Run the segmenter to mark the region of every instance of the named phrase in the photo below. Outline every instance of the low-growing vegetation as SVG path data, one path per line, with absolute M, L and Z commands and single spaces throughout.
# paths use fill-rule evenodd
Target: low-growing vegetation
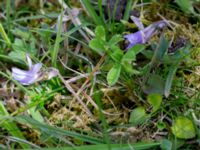
M 81 150 L 89 149 L 102 150 L 106 149 L 111 150 L 141 150 L 160 149 L 164 150 L 189 149 L 193 150 L 200 149 L 200 51 L 200 0 L 194 0 L 108 0 L 2 0 L 0 4 L 0 127 L 0 149 L 63 149 L 70 150 L 74 149 Z

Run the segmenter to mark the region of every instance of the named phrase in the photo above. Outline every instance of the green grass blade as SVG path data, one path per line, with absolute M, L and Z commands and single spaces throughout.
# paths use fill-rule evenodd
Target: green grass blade
M 6 0 L 6 25 L 8 30 L 8 34 L 10 37 L 10 14 L 11 10 L 10 12 L 11 8 L 11 0 Z
M 85 9 L 91 17 L 96 25 L 104 25 L 102 18 L 99 17 L 96 13 L 93 6 L 91 4 L 89 0 L 81 0 L 81 2 L 85 8 Z
M 10 136 L 6 137 L 11 141 L 13 141 L 18 143 L 22 142 L 20 143 L 25 143 L 26 144 L 31 146 L 29 147 L 37 148 L 37 149 L 41 148 L 37 145 L 33 143 L 23 139 L 16 137 Z
M 0 102 L 0 127 L 5 128 L 9 133 L 10 134 L 15 137 L 22 139 L 25 139 L 22 133 L 14 122 L 10 120 L 6 120 L 8 119 L 5 117 L 9 117 L 9 114 L 5 108 L 1 101 Z M 30 147 L 26 144 L 20 142 L 19 144 L 20 144 L 22 148 L 28 148 Z
M 24 17 L 26 16 L 19 18 L 15 18 L 17 19 L 12 20 L 12 22 L 17 23 L 23 22 L 27 22 L 29 20 L 46 19 L 53 19 L 57 18 L 59 14 L 55 13 L 47 13 L 49 14 L 39 15 L 30 16 Z
M 173 79 L 177 69 L 178 69 L 178 66 L 179 62 L 178 64 L 171 66 L 169 72 L 167 76 L 167 79 L 165 85 L 164 93 L 165 97 L 168 97 L 170 93 L 171 88 Z
M 7 35 L 1 23 L 0 24 L 0 33 L 5 41 L 7 45 L 7 46 L 11 46 L 11 44 L 10 40 Z
M 157 147 L 161 145 L 160 144 L 159 142 L 154 142 L 156 143 L 143 143 L 127 144 L 111 144 L 111 149 L 114 150 L 150 150 L 155 148 L 159 148 Z M 93 145 L 85 146 L 87 145 L 76 147 L 68 147 L 52 148 L 43 148 L 40 150 L 107 150 L 107 145 L 105 144 L 101 144 L 97 145 Z
M 128 21 L 131 9 L 132 9 L 133 0 L 128 0 L 126 6 L 125 12 L 123 18 L 123 20 Z
M 98 7 L 100 16 L 103 21 L 104 19 L 103 11 L 102 4 L 102 0 L 98 0 Z
M 163 59 L 164 55 L 166 52 L 168 48 L 169 44 L 169 43 L 165 37 L 164 36 L 163 34 L 160 39 L 159 43 L 155 52 L 154 53 L 153 57 L 151 61 L 151 64 L 150 64 L 152 68 L 158 66 L 156 65 L 160 64 Z
M 61 32 L 62 24 L 62 20 L 64 13 L 63 15 L 63 11 L 62 9 L 61 14 L 58 27 L 58 31 L 56 35 L 56 40 L 54 46 L 54 48 L 52 54 L 52 64 L 55 68 L 57 65 L 57 58 L 59 50 L 61 39 Z
M 61 140 L 65 140 L 64 136 L 65 137 L 70 137 L 81 140 L 82 141 L 88 142 L 92 144 L 102 144 L 103 142 L 102 140 L 95 137 L 92 137 L 87 135 L 76 133 L 77 132 L 67 131 L 65 130 L 57 127 L 53 127 L 47 124 L 38 122 L 39 121 L 34 120 L 34 119 L 27 116 L 18 116 L 14 118 L 16 121 L 30 126 L 35 129 L 40 131 L 41 132 L 46 135 L 57 138 Z
M 111 144 L 107 130 L 109 126 L 108 125 L 106 121 L 105 115 L 103 114 L 102 109 L 101 97 L 101 93 L 97 92 L 98 93 L 95 93 L 94 97 L 97 103 L 99 110 L 98 108 L 99 112 L 99 117 L 103 125 L 103 128 L 104 140 L 107 144 L 107 148 L 110 149 L 110 142 Z
M 44 122 L 44 120 L 40 112 L 38 111 L 40 110 L 35 109 L 38 107 L 36 106 L 31 107 L 33 108 L 29 108 L 28 112 L 30 112 L 31 116 L 36 120 L 40 122 Z M 31 100 L 29 100 L 28 99 L 27 104 L 31 104 Z

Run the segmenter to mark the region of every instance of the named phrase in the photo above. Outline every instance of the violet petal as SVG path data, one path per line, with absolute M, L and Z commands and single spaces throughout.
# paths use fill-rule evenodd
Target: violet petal
M 33 83 L 37 81 L 41 74 L 40 70 L 42 66 L 43 65 L 39 63 L 34 65 L 33 64 L 32 68 L 29 69 L 31 70 L 23 70 L 16 68 L 12 68 L 12 75 L 14 79 L 18 81 L 22 84 L 24 85 L 28 85 Z
M 123 37 L 129 41 L 129 44 L 127 48 L 129 48 L 135 45 L 136 44 L 140 44 L 144 43 L 143 33 L 141 31 L 137 31 L 137 32 L 130 34 L 129 34 Z
M 28 63 L 29 69 L 32 67 L 32 61 L 29 56 L 30 55 L 26 54 L 26 59 Z
M 148 41 L 156 32 L 158 28 L 162 28 L 166 26 L 166 23 L 163 21 L 160 21 L 156 22 L 152 24 L 141 30 L 131 34 L 126 35 L 123 37 L 129 41 L 129 44 L 127 48 L 130 48 L 136 44 L 143 44 L 147 42 L 148 42 Z M 135 21 L 137 20 L 133 21 L 138 23 L 140 22 L 136 22 L 139 20 Z M 139 24 L 138 27 L 140 26 Z
M 34 74 L 40 71 L 40 70 L 42 66 L 42 64 L 40 63 L 36 63 L 38 64 L 33 65 L 31 69 L 28 71 L 30 71 Z
M 131 19 L 140 30 L 143 30 L 144 28 L 143 24 L 142 23 L 139 19 L 140 18 L 138 18 L 134 16 L 129 17 L 131 18 Z

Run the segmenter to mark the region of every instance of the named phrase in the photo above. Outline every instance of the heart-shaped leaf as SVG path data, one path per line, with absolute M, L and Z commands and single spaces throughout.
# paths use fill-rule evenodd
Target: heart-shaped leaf
M 172 131 L 173 134 L 178 138 L 185 139 L 189 139 L 194 138 L 196 134 L 195 129 L 193 122 L 189 119 L 185 117 L 181 117 L 183 116 L 176 118 L 174 125 L 171 127 Z
M 134 109 L 133 110 L 131 113 L 129 120 L 130 123 L 134 125 L 138 125 L 142 123 L 146 120 L 147 116 L 147 115 L 144 108 L 142 107 L 138 107 Z
M 190 0 L 176 0 L 176 2 L 182 10 L 184 12 L 190 14 L 196 14 L 194 10 L 193 6 Z
M 148 94 L 147 100 L 153 107 L 153 112 L 157 111 L 160 107 L 162 100 L 162 96 L 159 94 L 153 93 L 149 95 Z

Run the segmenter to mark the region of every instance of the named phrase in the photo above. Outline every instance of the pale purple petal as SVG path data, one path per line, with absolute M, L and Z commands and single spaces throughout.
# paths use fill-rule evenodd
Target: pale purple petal
M 45 74 L 44 70 L 42 71 L 41 72 L 42 64 L 40 63 L 38 63 L 34 65 L 32 65 L 32 62 L 29 56 L 27 55 L 26 55 L 29 68 L 29 70 L 24 70 L 13 67 L 12 70 L 12 77 L 19 82 L 24 85 L 29 85 L 41 80 L 43 80 L 45 75 L 44 72 Z M 59 73 L 57 69 L 53 68 L 52 68 L 48 71 L 47 72 L 48 78 L 47 78 L 48 80 L 58 75 Z
M 134 16 L 129 17 L 131 18 L 131 19 L 140 30 L 143 30 L 144 28 L 143 24 L 142 23 L 139 19 L 140 18 L 138 18 Z
M 137 44 L 143 44 L 149 41 L 149 40 L 156 32 L 158 28 L 162 28 L 166 26 L 166 23 L 163 21 L 160 21 L 156 22 L 141 30 L 131 34 L 126 35 L 123 37 L 129 41 L 129 44 L 127 48 L 129 48 Z
M 39 72 L 42 66 L 42 64 L 40 63 L 36 63 L 38 64 L 33 65 L 31 69 L 30 68 L 30 72 L 34 73 L 32 74 Z
M 144 39 L 144 43 L 148 42 L 149 39 L 153 36 L 156 31 L 156 28 L 153 26 L 151 25 L 147 27 L 143 30 L 144 36 L 143 35 Z
M 129 41 L 129 44 L 127 48 L 129 48 L 135 45 L 136 44 L 143 44 L 144 43 L 143 36 L 142 32 L 141 31 L 137 31 L 137 32 L 130 34 L 129 34 L 123 37 Z
M 26 54 L 26 58 L 28 63 L 29 69 L 32 67 L 32 61 L 29 56 L 30 55 Z
M 40 75 L 41 74 L 35 74 L 32 76 L 27 76 L 23 79 L 22 80 L 18 80 L 21 84 L 25 85 L 29 85 L 36 82 L 38 79 Z
M 12 68 L 12 75 L 14 79 L 18 81 L 22 84 L 24 85 L 28 85 L 33 83 L 36 82 L 41 75 L 40 68 L 41 70 L 42 64 L 38 63 L 38 64 L 33 65 L 31 69 L 29 70 L 23 70 L 16 68 Z
M 26 77 L 29 72 L 30 71 L 27 71 L 16 68 L 12 68 L 12 74 L 14 74 L 17 79 L 21 79 L 25 77 L 25 75 Z

